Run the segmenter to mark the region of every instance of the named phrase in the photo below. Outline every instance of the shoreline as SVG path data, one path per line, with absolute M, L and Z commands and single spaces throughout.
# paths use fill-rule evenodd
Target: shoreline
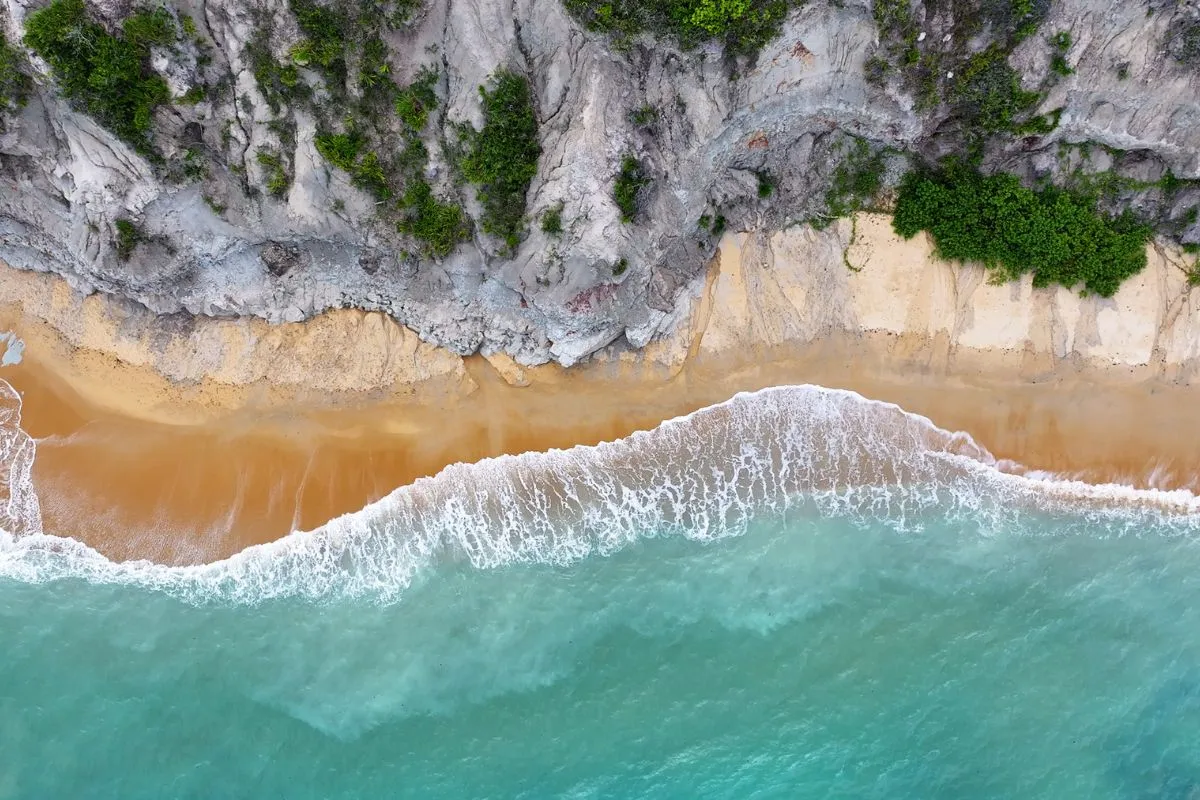
M 1092 354 L 964 345 L 1013 338 L 1008 299 L 1038 315 L 1049 291 L 988 286 L 968 268 L 932 262 L 926 241 L 894 242 L 874 216 L 865 216 L 852 243 L 848 231 L 728 237 L 678 334 L 637 353 L 610 351 L 576 368 L 522 367 L 503 357 L 460 357 L 418 342 L 412 332 L 379 314 L 340 311 L 283 327 L 247 320 L 194 320 L 175 329 L 129 304 L 100 296 L 80 297 L 58 278 L 0 267 L 0 322 L 26 340 L 25 363 L 0 371 L 25 397 L 24 428 L 40 440 L 34 475 L 47 532 L 79 538 L 114 560 L 142 558 L 175 564 L 207 562 L 351 511 L 454 462 L 617 439 L 756 388 L 805 383 L 850 390 L 929 418 L 942 429 L 967 432 L 997 458 L 1092 483 L 1115 482 L 1144 487 L 1200 489 L 1200 421 L 1191 363 L 1122 363 L 1094 345 Z M 1113 302 L 1118 310 L 1164 282 L 1160 264 Z M 1112 330 L 1134 333 L 1107 339 L 1117 355 L 1129 353 L 1141 319 L 1134 314 Z M 971 319 L 965 328 L 938 308 L 938 292 Z M 1110 323 L 1102 307 L 1092 325 L 1102 334 Z M 912 298 L 913 275 L 933 289 Z M 815 317 L 820 313 L 850 315 L 839 325 Z M 852 273 L 841 262 L 843 253 L 864 271 Z M 174 373 L 165 376 L 155 358 L 167 359 Z M 977 297 L 1000 298 L 990 307 Z M 872 270 L 885 260 L 892 271 Z

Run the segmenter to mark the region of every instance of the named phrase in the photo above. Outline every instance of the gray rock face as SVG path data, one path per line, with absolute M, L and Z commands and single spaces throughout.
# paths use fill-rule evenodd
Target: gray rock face
M 825 213 L 825 191 L 851 137 L 927 158 L 940 155 L 951 120 L 919 105 L 897 78 L 869 82 L 864 67 L 880 45 L 869 2 L 811 3 L 793 13 L 779 36 L 733 79 L 715 48 L 686 52 L 644 36 L 622 53 L 569 17 L 557 0 L 429 0 L 410 27 L 387 34 L 392 75 L 405 82 L 426 65 L 440 70 L 438 111 L 429 137 L 428 180 L 479 214 L 471 189 L 454 186 L 444 143 L 460 123 L 481 124 L 479 88 L 498 67 L 526 74 L 533 89 L 542 153 L 528 201 L 531 231 L 513 253 L 479 231 L 443 260 L 416 257 L 416 247 L 378 215 L 374 201 L 326 163 L 314 146 L 316 123 L 302 107 L 274 112 L 254 76 L 248 47 L 266 20 L 276 58 L 302 37 L 285 0 L 267 0 L 256 8 L 235 0 L 188 0 L 175 7 L 192 16 L 212 51 L 206 67 L 191 49 L 151 59 L 177 97 L 203 79 L 229 87 L 195 105 L 163 106 L 155 121 L 155 138 L 168 166 L 153 165 L 58 97 L 43 63 L 37 93 L 0 128 L 0 259 L 22 268 L 60 273 L 79 289 L 123 295 L 161 314 L 255 315 L 274 322 L 294 321 L 337 306 L 386 311 L 423 338 L 462 354 L 505 351 L 527 365 L 554 360 L 568 366 L 617 340 L 639 348 L 674 325 L 677 294 L 701 277 L 717 240 L 698 224 L 703 215 L 723 215 L 732 229 L 778 229 Z M 1193 19 L 1196 10 L 1155 0 L 1062 0 L 1053 4 L 1040 32 L 1024 41 L 1008 59 L 1028 87 L 1043 79 L 1051 56 L 1046 31 L 1070 30 L 1073 40 L 1066 57 L 1075 71 L 1050 87 L 1039 110 L 1062 109 L 1057 130 L 988 150 L 984 165 L 1034 178 L 1057 176 L 1087 160 L 1090 169 L 1119 168 L 1125 176 L 1200 178 L 1200 72 L 1171 53 L 1172 28 Z M 1125 204 L 1174 220 L 1182 241 L 1200 241 L 1200 225 L 1186 217 L 1200 191 L 1187 187 L 1168 196 L 1152 189 L 1128 194 Z M 626 153 L 640 158 L 654 179 L 634 224 L 623 224 L 612 196 L 613 177 Z M 293 180 L 284 197 L 261 192 L 268 169 L 253 156 L 265 148 L 281 153 Z M 114 222 L 134 219 L 146 240 L 127 261 L 117 259 Z M 6 0 L 8 40 L 18 41 L 30 0 Z M 916 2 L 913 7 L 927 37 L 948 37 L 946 22 Z M 169 166 L 187 161 L 189 151 L 205 154 L 204 175 L 181 179 Z M 563 233 L 544 234 L 535 222 L 543 211 L 562 205 Z M 634 124 L 630 113 L 648 104 L 658 112 L 652 124 Z M 760 198 L 759 175 L 771 175 L 776 190 Z

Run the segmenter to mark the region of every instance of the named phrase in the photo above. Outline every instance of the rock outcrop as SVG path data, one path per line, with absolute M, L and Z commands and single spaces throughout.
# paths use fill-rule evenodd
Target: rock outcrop
M 391 77 L 407 83 L 424 67 L 437 70 L 439 107 L 428 135 L 428 180 L 479 217 L 473 191 L 453 181 L 450 149 L 461 124 L 480 125 L 480 87 L 500 67 L 525 75 L 532 87 L 542 153 L 526 204 L 531 219 L 561 206 L 562 234 L 543 232 L 536 223 L 513 251 L 478 230 L 445 258 L 423 257 L 377 210 L 372 199 L 317 153 L 315 117 L 300 103 L 274 110 L 251 62 L 265 30 L 273 58 L 284 60 L 301 35 L 286 1 L 180 0 L 171 11 L 196 20 L 196 37 L 153 61 L 177 99 L 204 82 L 215 88 L 195 105 L 171 104 L 157 111 L 153 136 L 163 162 L 154 164 L 59 96 L 44 64 L 31 57 L 38 88 L 0 128 L 0 259 L 25 269 L 58 273 L 78 290 L 126 297 L 156 313 L 298 321 L 332 308 L 383 311 L 427 341 L 463 355 L 505 353 L 527 366 L 552 360 L 568 366 L 609 345 L 638 348 L 675 330 L 686 315 L 679 299 L 697 294 L 720 235 L 699 220 L 721 217 L 731 230 L 776 231 L 826 214 L 826 190 L 851 141 L 859 138 L 886 155 L 891 183 L 914 158 L 935 158 L 961 147 L 963 122 L 948 104 L 923 104 L 900 74 L 870 75 L 881 46 L 872 6 L 865 2 L 812 2 L 797 9 L 753 63 L 728 64 L 714 46 L 688 52 L 642 35 L 623 50 L 579 25 L 557 0 L 429 0 L 409 24 L 386 32 Z M 1172 36 L 1199 13 L 1188 5 L 1153 0 L 1054 0 L 1038 28 L 1006 57 L 1026 87 L 1045 87 L 1038 111 L 1058 118 L 1052 131 L 993 142 L 981 155 L 985 167 L 1053 181 L 1075 170 L 1120 174 L 1130 186 L 1119 202 L 1164 221 L 1183 242 L 1200 241 L 1195 213 L 1200 175 L 1200 69 L 1181 57 Z M 959 43 L 968 3 L 911 6 L 923 43 L 978 52 L 990 45 L 986 29 Z M 628 153 L 640 158 L 652 179 L 635 222 L 623 223 L 612 197 L 613 178 Z M 255 154 L 277 152 L 291 182 L 281 197 L 261 190 L 272 167 Z M 35 5 L 27 0 L 7 0 L 0 18 L 12 42 Z M 1054 30 L 1071 32 L 1064 59 L 1074 72 L 1048 80 Z M 118 257 L 116 220 L 134 220 L 141 240 L 126 261 Z M 124 8 L 105 2 L 91 11 L 112 22 Z M 653 122 L 635 121 L 637 109 L 654 108 Z M 299 70 L 321 99 L 319 76 Z

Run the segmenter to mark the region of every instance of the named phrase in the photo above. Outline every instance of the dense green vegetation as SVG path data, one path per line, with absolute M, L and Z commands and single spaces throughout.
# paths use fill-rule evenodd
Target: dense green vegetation
M 127 219 L 117 219 L 115 223 L 116 235 L 115 247 L 117 256 L 120 261 L 125 261 L 129 259 L 137 246 L 144 238 L 137 226 L 131 221 Z
M 787 0 L 563 0 L 567 10 L 589 29 L 613 35 L 618 46 L 627 46 L 630 38 L 642 32 L 674 37 L 686 49 L 707 41 L 720 41 L 728 54 L 752 56 L 777 35 L 792 3 Z
M 150 47 L 174 43 L 177 35 L 173 19 L 164 8 L 139 11 L 125 19 L 120 35 L 110 35 L 104 27 L 89 18 L 83 0 L 56 0 L 52 4 L 30 15 L 26 23 L 25 43 L 51 66 L 63 94 L 139 151 L 148 154 L 152 152 L 149 134 L 154 108 L 170 100 L 167 84 L 149 68 Z
M 1012 175 L 985 176 L 957 164 L 943 171 L 911 173 L 902 183 L 893 221 L 896 232 L 907 239 L 924 230 L 930 232 L 940 256 L 950 260 L 981 262 L 1002 279 L 1015 279 L 1027 272 L 1033 273 L 1034 286 L 1059 285 L 1077 287 L 1106 297 L 1114 295 L 1122 281 L 1146 267 L 1144 246 L 1152 232 L 1128 213 L 1112 219 L 1097 212 L 1094 199 L 1062 189 L 1049 188 L 1036 191 L 1026 188 Z
M 500 70 L 492 78 L 490 87 L 480 86 L 485 125 L 480 131 L 465 130 L 465 151 L 461 166 L 464 176 L 479 187 L 478 197 L 483 207 L 482 226 L 486 232 L 502 238 L 510 249 L 516 247 L 525 229 L 525 213 L 528 188 L 537 171 L 537 162 L 541 152 L 537 134 L 537 125 L 527 79 L 510 71 Z
M 17 51 L 8 44 L 2 29 L 0 29 L 0 113 L 13 110 L 23 106 L 31 87 L 31 82 L 29 78 L 21 69 L 21 58 Z
M 639 195 L 642 189 L 650 185 L 651 181 L 640 161 L 632 155 L 626 155 L 614 183 L 614 199 L 620 211 L 621 221 L 627 223 L 633 222 L 637 215 L 639 208 Z

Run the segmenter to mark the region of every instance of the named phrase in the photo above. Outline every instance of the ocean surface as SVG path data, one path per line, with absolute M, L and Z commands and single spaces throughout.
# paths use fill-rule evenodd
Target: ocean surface
M 1165 798 L 1200 798 L 1200 504 L 1192 495 L 1091 486 L 1005 471 L 970 440 L 892 406 L 817 387 L 787 387 L 746 395 L 615 443 L 455 466 L 326 526 L 199 568 L 116 563 L 43 529 L 29 475 L 37 444 L 21 431 L 18 395 L 0 386 L 0 798 Z

